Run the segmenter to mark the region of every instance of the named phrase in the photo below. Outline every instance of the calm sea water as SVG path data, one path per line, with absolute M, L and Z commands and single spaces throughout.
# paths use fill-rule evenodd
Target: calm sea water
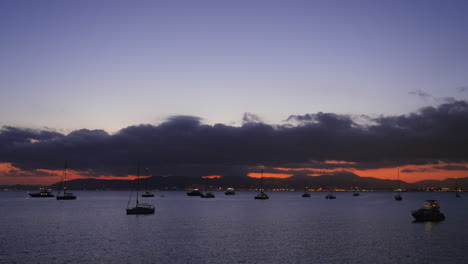
M 351 193 L 336 193 L 337 200 L 325 200 L 325 193 L 312 193 L 312 198 L 302 198 L 300 192 L 268 192 L 270 200 L 254 200 L 255 192 L 240 192 L 234 196 L 226 196 L 221 192 L 215 192 L 216 199 L 204 199 L 186 196 L 184 192 L 155 192 L 165 197 L 143 198 L 156 206 L 156 215 L 126 215 L 125 210 L 129 196 L 128 192 L 103 192 L 83 191 L 74 193 L 79 197 L 74 201 L 58 201 L 53 198 L 29 198 L 26 192 L 0 192 L 0 263 L 328 263 L 468 263 L 468 195 L 457 199 L 453 193 L 403 193 L 404 200 L 400 202 L 393 200 L 393 192 L 368 192 L 354 198 Z M 418 209 L 426 199 L 438 199 L 446 216 L 446 221 L 436 223 L 414 223 L 411 214 L 411 210 Z

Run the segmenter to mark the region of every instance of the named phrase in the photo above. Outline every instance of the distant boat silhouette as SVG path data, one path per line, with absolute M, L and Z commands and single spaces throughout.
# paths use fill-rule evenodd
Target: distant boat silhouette
M 74 200 L 77 198 L 73 193 L 67 192 L 67 187 L 66 185 L 68 180 L 67 175 L 67 163 L 65 160 L 65 165 L 62 177 L 61 182 L 58 193 L 56 197 L 57 200 Z M 61 195 L 62 189 L 63 191 L 63 195 Z
M 225 195 L 235 195 L 236 194 L 233 188 L 227 188 L 226 192 L 225 190 Z
M 195 189 L 191 191 L 186 193 L 188 196 L 200 196 L 203 194 L 197 189 Z
M 43 198 L 54 197 L 54 196 L 48 189 L 44 188 L 39 191 L 41 192 L 35 193 L 29 193 L 30 197 L 37 198 Z
M 215 195 L 214 194 L 210 192 L 207 192 L 203 194 L 202 192 L 201 198 L 215 198 Z
M 304 194 L 301 196 L 305 198 L 311 197 L 310 193 L 307 191 L 307 187 L 305 187 L 304 190 Z
M 415 219 L 415 221 L 423 222 L 424 221 L 441 221 L 445 219 L 445 215 L 439 211 L 440 207 L 437 201 L 435 200 L 426 200 L 424 206 L 420 209 L 412 212 L 412 215 Z
M 330 184 L 329 189 L 330 193 L 326 195 L 325 199 L 326 198 L 327 199 L 336 199 L 336 196 L 333 195 L 332 184 L 332 179 L 330 174 L 329 177 L 329 182 Z
M 400 201 L 402 200 L 401 192 L 400 183 L 400 173 L 399 173 L 400 171 L 398 166 L 398 175 L 397 173 L 398 177 L 398 189 L 397 187 L 398 194 L 394 196 L 395 200 Z
M 154 197 L 154 194 L 153 193 L 148 191 L 148 182 L 149 172 L 147 167 L 146 169 L 146 174 L 147 178 L 145 180 L 145 193 L 142 194 L 142 197 Z
M 358 184 L 355 184 L 353 195 L 355 197 L 360 195 L 358 186 L 356 185 Z M 354 182 L 357 183 L 357 180 L 354 180 Z
M 131 201 L 133 190 L 131 193 L 128 202 L 126 212 L 127 215 L 140 214 L 154 214 L 155 212 L 155 208 L 153 205 L 146 203 L 139 203 L 139 195 L 138 193 L 139 189 L 139 185 L 140 167 L 138 163 L 137 175 L 136 186 L 137 184 L 136 191 L 136 203 L 134 207 L 129 207 Z
M 205 179 L 205 185 L 204 190 L 205 188 L 205 193 L 201 193 L 201 196 L 199 197 L 204 198 L 215 198 L 215 195 L 207 190 L 209 189 L 208 186 L 207 179 Z
M 458 182 L 456 178 L 455 180 L 455 196 L 456 198 L 460 198 L 461 196 L 459 192 Z
M 265 200 L 270 198 L 268 196 L 265 192 L 264 194 L 263 187 L 263 172 L 264 168 L 265 167 L 261 166 L 261 170 L 260 187 L 260 193 L 254 197 L 254 199 Z

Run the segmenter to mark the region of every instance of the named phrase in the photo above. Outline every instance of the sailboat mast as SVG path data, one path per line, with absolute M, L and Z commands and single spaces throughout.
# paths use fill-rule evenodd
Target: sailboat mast
M 136 203 L 138 206 L 139 202 L 139 191 L 138 193 L 139 187 L 139 181 L 140 169 L 140 165 L 138 162 L 137 175 L 137 181 L 136 186 L 137 184 L 136 197 Z
M 400 171 L 399 166 L 397 172 L 398 170 L 398 192 L 400 195 L 400 188 L 401 190 L 400 185 Z
M 146 172 L 145 187 L 145 191 L 148 192 L 148 187 L 147 189 L 148 185 L 149 171 L 148 167 L 147 169 L 146 167 Z
M 65 196 L 66 189 L 67 173 L 67 161 L 65 161 L 65 165 L 61 180 L 60 187 L 58 189 L 58 196 L 60 195 L 62 190 L 63 190 Z
M 261 172 L 260 187 L 260 191 L 263 192 L 263 165 L 261 168 Z
M 67 176 L 67 161 L 65 161 L 64 176 L 64 183 L 63 187 L 64 191 L 64 196 L 65 194 L 65 193 L 67 189 L 66 185 L 67 183 L 67 179 L 68 181 Z

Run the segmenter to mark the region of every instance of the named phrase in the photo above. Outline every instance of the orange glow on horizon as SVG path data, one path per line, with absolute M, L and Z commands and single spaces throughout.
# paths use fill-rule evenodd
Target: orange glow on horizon
M 20 169 L 15 167 L 10 163 L 0 163 L 0 185 L 14 185 L 18 184 L 23 185 L 50 185 L 56 183 L 60 181 L 63 174 L 63 170 L 55 170 L 39 169 L 32 171 L 24 171 Z M 87 176 L 93 171 L 85 171 L 81 172 L 67 169 L 67 180 L 84 179 L 128 180 L 132 180 L 136 178 L 136 175 L 118 176 L 114 176 L 102 175 L 93 177 Z M 37 174 L 44 173 L 51 175 L 44 176 L 34 175 L 35 173 Z M 140 178 L 145 178 L 150 176 L 140 176 Z
M 289 174 L 273 173 L 263 173 L 263 177 L 274 178 L 288 178 L 292 176 L 293 176 L 293 174 Z M 248 173 L 247 176 L 253 178 L 261 178 L 262 174 L 260 173 Z
M 468 171 L 460 170 L 453 170 L 433 169 L 434 165 L 430 164 L 431 165 L 407 165 L 400 167 L 400 180 L 411 183 L 423 180 L 443 180 L 449 178 L 461 178 L 468 177 Z M 364 170 L 357 170 L 355 169 L 350 171 L 361 177 L 372 177 L 382 179 L 398 180 L 398 167 L 393 168 L 387 168 Z M 414 172 L 402 172 L 405 170 L 414 170 Z M 448 164 L 439 164 L 436 166 L 443 166 Z M 468 164 L 455 164 L 460 165 L 468 166 Z
M 411 183 L 423 180 L 443 180 L 449 178 L 463 178 L 468 177 L 468 170 L 464 170 L 463 167 L 468 167 L 468 163 L 444 163 L 440 162 L 439 164 L 417 165 L 407 165 L 400 167 L 400 180 Z M 25 171 L 13 166 L 11 163 L 0 163 L 0 185 L 13 185 L 17 184 L 26 185 L 48 185 L 59 182 L 63 174 L 63 170 L 54 170 L 38 169 L 30 171 Z M 288 178 L 294 176 L 296 171 L 303 171 L 308 175 L 313 177 L 336 172 L 350 172 L 362 177 L 372 177 L 380 179 L 384 179 L 397 180 L 397 167 L 372 169 L 365 170 L 353 168 L 338 168 L 333 169 L 311 168 L 272 168 L 280 172 L 278 173 L 263 173 L 263 177 L 274 178 Z M 83 171 L 67 170 L 67 176 L 68 180 L 81 179 L 87 179 L 126 180 L 132 180 L 136 179 L 136 175 L 119 176 L 105 175 L 93 176 L 93 171 L 89 170 Z M 262 173 L 256 172 L 251 172 L 246 175 L 252 178 L 260 178 Z M 443 168 L 448 165 L 453 166 L 460 166 L 460 170 L 448 170 Z M 222 178 L 222 175 L 209 175 L 201 177 L 209 179 Z M 146 178 L 151 176 L 140 176 L 140 178 Z M 404 172 L 404 170 L 412 170 L 412 172 Z M 335 163 L 339 165 L 344 163 Z
M 438 164 L 416 165 L 406 165 L 400 167 L 400 180 L 411 183 L 423 180 L 443 180 L 449 178 L 461 178 L 468 177 L 468 170 L 449 170 L 433 167 L 442 167 L 447 165 L 458 166 L 464 166 L 468 167 L 468 163 L 452 163 L 448 164 L 442 162 Z M 273 168 L 282 171 L 310 171 L 315 173 L 307 173 L 308 176 L 320 176 L 324 174 L 338 172 L 343 172 L 347 171 L 355 174 L 361 177 L 371 177 L 381 179 L 397 180 L 398 176 L 398 167 L 370 169 L 365 170 L 353 168 L 341 168 L 340 167 L 333 169 L 311 168 Z M 412 170 L 412 172 L 404 172 L 404 170 Z M 345 164 L 340 162 L 334 164 Z
M 218 179 L 223 177 L 220 175 L 210 175 L 208 176 L 203 176 L 200 178 L 214 179 Z

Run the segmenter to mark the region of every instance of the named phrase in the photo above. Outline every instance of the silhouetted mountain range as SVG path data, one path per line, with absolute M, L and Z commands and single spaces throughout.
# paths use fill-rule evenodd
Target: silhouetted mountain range
M 342 172 L 331 175 L 325 175 L 312 177 L 308 176 L 295 176 L 287 178 L 264 178 L 264 187 L 267 189 L 302 189 L 306 187 L 314 189 L 327 189 L 331 186 L 337 189 L 350 189 L 356 187 L 360 189 L 375 190 L 392 190 L 397 188 L 398 184 L 397 180 L 387 180 L 370 177 L 361 177 L 349 172 Z M 167 177 L 157 176 L 153 176 L 145 179 L 140 179 L 140 189 L 144 189 L 148 185 L 148 189 L 171 190 L 182 190 L 192 188 L 204 189 L 208 188 L 212 190 L 217 189 L 224 189 L 231 187 L 238 189 L 254 189 L 259 187 L 259 178 L 243 177 L 211 179 L 204 179 L 182 176 L 173 176 Z M 68 181 L 68 188 L 74 190 L 128 190 L 136 187 L 136 180 L 107 180 L 88 178 Z M 465 188 L 468 186 L 468 177 L 456 179 L 451 178 L 440 181 L 436 180 L 425 180 L 413 183 L 409 183 L 401 181 L 400 186 L 402 189 L 411 190 L 448 188 L 452 189 L 456 187 Z M 12 186 L 0 186 L 3 189 L 25 189 L 29 190 L 37 188 L 39 186 L 23 185 L 16 185 Z M 55 183 L 47 187 L 54 189 L 58 188 L 59 183 Z

